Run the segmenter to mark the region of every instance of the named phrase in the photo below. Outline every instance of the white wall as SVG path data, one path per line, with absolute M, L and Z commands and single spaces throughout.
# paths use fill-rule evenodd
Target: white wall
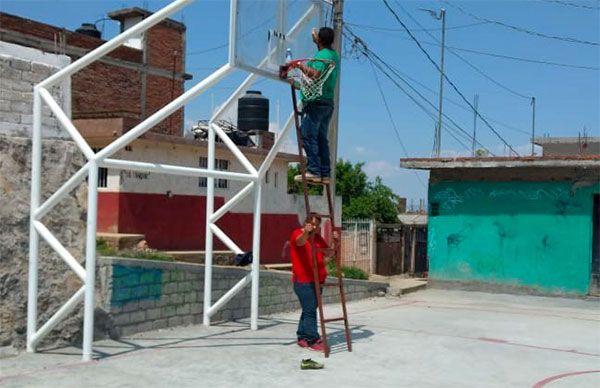
M 193 195 L 206 196 L 206 188 L 199 187 L 197 178 L 191 178 L 171 175 L 114 170 L 110 169 L 108 177 L 108 187 L 101 191 L 117 191 L 139 193 L 166 194 L 168 190 L 174 195 Z M 121 150 L 115 158 L 129 160 L 161 163 L 192 167 L 198 167 L 200 156 L 207 157 L 207 148 L 140 140 L 133 144 L 130 151 Z M 263 213 L 276 214 L 298 214 L 300 219 L 304 217 L 304 201 L 302 196 L 287 194 L 287 169 L 288 161 L 277 157 L 269 169 L 269 183 L 263 178 L 263 198 L 262 203 Z M 229 161 L 229 172 L 246 172 L 244 168 L 229 150 L 217 148 L 216 153 L 217 159 L 224 159 Z M 245 186 L 244 182 L 230 180 L 228 189 L 222 189 L 215 187 L 215 195 L 223 197 L 228 200 Z M 311 210 L 321 213 L 327 213 L 327 202 L 325 197 L 314 195 L 311 199 Z M 250 195 L 234 208 L 234 212 L 252 213 L 253 197 Z M 336 222 L 339 226 L 341 220 L 341 197 L 336 200 Z M 257 169 L 262 162 L 263 157 L 249 154 L 249 159 Z

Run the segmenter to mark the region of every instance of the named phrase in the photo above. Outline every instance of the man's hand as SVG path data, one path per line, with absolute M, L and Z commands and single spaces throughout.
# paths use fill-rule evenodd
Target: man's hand
M 315 226 L 312 223 L 308 222 L 309 223 L 305 223 L 303 229 L 303 234 L 308 235 L 315 230 Z

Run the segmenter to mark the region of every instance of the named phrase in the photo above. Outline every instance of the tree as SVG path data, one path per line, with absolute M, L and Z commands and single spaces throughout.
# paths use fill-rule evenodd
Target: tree
M 374 218 L 377 222 L 392 223 L 397 222 L 398 209 L 397 205 L 399 198 L 390 188 L 384 185 L 380 177 L 376 177 L 374 182 L 369 181 L 366 173 L 362 170 L 364 163 L 351 164 L 352 162 L 339 159 L 336 165 L 336 194 L 342 196 L 342 218 Z M 299 173 L 298 165 L 291 165 L 288 169 L 288 193 L 303 194 L 302 183 L 294 182 L 293 177 Z M 309 194 L 321 194 L 320 187 L 310 185 Z

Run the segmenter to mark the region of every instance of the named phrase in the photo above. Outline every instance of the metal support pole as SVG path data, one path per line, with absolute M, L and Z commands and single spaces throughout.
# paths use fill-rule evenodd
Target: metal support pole
M 442 114 L 443 96 L 444 74 L 444 63 L 445 41 L 445 24 L 446 20 L 445 13 L 445 9 L 442 8 L 440 12 L 440 17 L 442 21 L 442 31 L 441 50 L 440 73 L 440 86 L 439 99 L 438 118 L 438 122 L 436 130 L 435 149 L 435 156 L 440 157 L 441 145 Z
M 344 0 L 333 0 L 333 18 L 334 40 L 333 47 L 340 57 L 340 63 L 338 63 L 337 72 L 337 80 L 334 93 L 334 109 L 329 128 L 329 135 L 328 139 L 329 143 L 331 165 L 330 180 L 330 186 L 334 204 L 335 203 L 336 183 L 337 148 L 338 140 L 339 112 L 339 102 L 341 70 L 343 19 L 343 6 Z
M 92 347 L 94 328 L 94 315 L 95 279 L 96 247 L 97 204 L 98 194 L 98 165 L 96 160 L 91 160 L 90 163 L 88 179 L 88 194 L 86 236 L 85 285 L 84 308 L 83 341 L 83 361 L 88 361 L 92 359 Z
M 475 156 L 476 140 L 476 129 L 478 114 L 478 107 L 479 95 L 475 93 L 474 100 L 474 117 L 473 128 L 472 149 L 472 156 Z
M 214 212 L 214 187 L 215 181 L 214 177 L 207 177 L 207 196 L 206 219 L 205 244 L 205 269 L 204 290 L 203 323 L 206 326 L 210 326 L 210 319 L 209 310 L 211 306 L 212 298 L 212 272 L 213 250 L 213 235 L 211 225 L 211 219 Z M 214 127 L 209 122 L 208 131 L 209 129 L 208 140 L 208 155 L 207 166 L 208 170 L 214 170 L 215 166 L 215 138 L 216 136 Z
M 251 304 L 251 330 L 258 330 L 259 300 L 259 286 L 260 264 L 260 250 L 261 228 L 261 206 L 262 188 L 261 181 L 257 180 L 255 184 L 254 210 L 253 231 L 253 254 L 252 269 Z
M 37 329 L 37 310 L 38 288 L 38 267 L 39 245 L 39 235 L 36 230 L 34 224 L 35 219 L 34 210 L 37 210 L 40 204 L 42 147 L 41 134 L 41 125 L 42 113 L 41 98 L 39 92 L 39 87 L 35 87 L 33 97 L 33 119 L 32 142 L 32 167 L 30 203 L 31 208 L 30 217 L 30 240 L 29 261 L 28 284 L 27 345 L 27 352 L 35 352 L 35 347 L 32 342 Z
M 531 154 L 533 157 L 535 153 L 534 149 L 535 141 L 535 123 L 536 103 L 536 98 L 532 96 L 531 100 L 532 110 L 532 128 L 531 149 Z

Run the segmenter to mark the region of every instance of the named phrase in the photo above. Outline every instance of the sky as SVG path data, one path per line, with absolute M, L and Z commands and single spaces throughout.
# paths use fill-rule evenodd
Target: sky
M 422 9 L 438 11 L 446 8 L 446 34 L 445 73 L 469 102 L 479 95 L 479 111 L 499 136 L 478 119 L 476 139 L 495 155 L 509 155 L 503 140 L 521 155 L 531 154 L 532 96 L 536 98 L 536 135 L 577 136 L 585 130 L 588 135 L 600 136 L 600 37 L 600 2 L 596 0 L 563 2 L 550 0 L 504 1 L 387 1 L 433 61 L 439 63 L 440 56 L 441 22 Z M 372 51 L 395 69 L 432 104 L 428 115 L 382 73 L 375 73 L 370 62 L 345 42 L 342 56 L 338 158 L 362 163 L 372 180 L 378 175 L 396 193 L 416 203 L 427 196 L 427 172 L 400 169 L 398 160 L 405 157 L 430 157 L 432 153 L 440 77 L 439 72 L 386 7 L 383 0 L 345 0 L 344 22 Z M 227 47 L 229 24 L 229 0 L 198 0 L 172 17 L 187 24 L 187 72 L 195 77 L 186 83 L 187 89 L 227 62 Z M 47 0 L 0 0 L 1 11 L 74 30 L 83 22 L 95 22 L 105 17 L 108 12 L 125 7 L 140 6 L 155 11 L 170 2 L 157 0 L 79 1 Z M 226 99 L 248 73 L 237 71 L 185 107 L 186 127 L 190 127 L 196 120 L 209 118 L 211 111 Z M 274 125 L 285 120 L 292 110 L 288 85 L 265 78 L 255 85 L 271 100 L 271 120 Z M 474 123 L 474 112 L 446 81 L 444 85 L 443 112 L 471 136 Z M 454 129 L 442 131 L 441 154 L 449 156 L 471 155 L 471 140 Z M 550 62 L 594 68 L 586 69 L 521 61 L 457 50 L 457 48 L 542 62 Z M 105 40 L 118 34 L 118 22 L 98 21 Z M 532 32 L 562 38 L 552 39 L 514 30 L 488 21 L 497 21 Z M 393 125 L 382 99 L 382 92 L 387 101 Z M 413 95 L 406 84 L 396 80 Z

